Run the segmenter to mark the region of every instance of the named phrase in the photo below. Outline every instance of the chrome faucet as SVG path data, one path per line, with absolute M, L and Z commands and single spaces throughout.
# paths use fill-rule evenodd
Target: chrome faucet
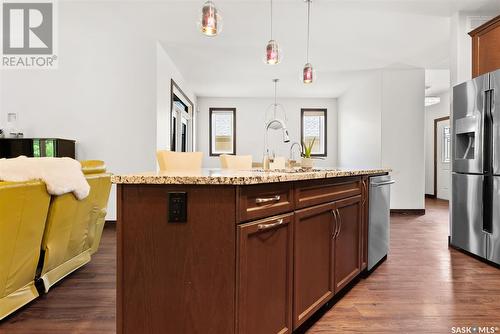
M 288 132 L 286 125 L 283 121 L 278 119 L 275 119 L 270 121 L 266 124 L 265 133 L 265 153 L 267 154 L 269 150 L 268 149 L 268 136 L 269 130 L 270 128 L 277 129 L 275 130 L 281 129 L 283 133 L 283 142 L 287 144 L 290 140 Z
M 283 120 L 277 119 L 273 119 L 266 124 L 266 143 L 267 145 L 268 136 L 268 132 L 270 128 L 277 129 L 275 130 L 281 129 L 283 133 L 283 142 L 287 144 L 290 140 L 288 132 L 286 125 Z
M 266 124 L 265 131 L 265 147 L 263 165 L 264 169 L 268 169 L 269 167 L 269 162 L 270 156 L 269 158 L 268 137 L 269 129 L 271 128 L 277 130 L 281 129 L 283 134 L 283 142 L 287 144 L 290 140 L 288 132 L 286 125 L 283 120 L 277 119 L 273 119 Z
M 293 150 L 296 145 L 299 149 L 299 158 L 302 153 L 302 145 L 298 142 L 293 142 L 290 148 L 289 161 L 293 161 Z

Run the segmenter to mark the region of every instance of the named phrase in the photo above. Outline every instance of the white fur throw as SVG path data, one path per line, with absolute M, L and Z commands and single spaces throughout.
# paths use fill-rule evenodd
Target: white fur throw
M 60 195 L 72 192 L 79 201 L 89 196 L 90 187 L 82 171 L 81 164 L 76 160 L 69 158 L 28 158 L 22 155 L 21 157 L 10 159 L 0 159 L 0 180 L 5 181 L 18 182 L 34 180 L 41 180 L 46 184 L 47 192 L 52 195 Z

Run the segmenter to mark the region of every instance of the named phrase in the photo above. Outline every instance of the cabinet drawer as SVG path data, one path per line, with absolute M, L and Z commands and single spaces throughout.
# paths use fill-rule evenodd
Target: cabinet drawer
M 239 198 L 240 204 L 240 221 L 245 221 L 258 219 L 292 211 L 293 211 L 293 198 L 292 183 L 273 183 L 271 184 L 267 184 L 247 186 L 240 187 L 240 194 Z
M 326 179 L 302 182 L 296 184 L 294 198 L 295 196 L 295 208 L 298 209 L 341 199 L 361 194 L 362 184 L 360 177 L 348 177 L 350 178 Z

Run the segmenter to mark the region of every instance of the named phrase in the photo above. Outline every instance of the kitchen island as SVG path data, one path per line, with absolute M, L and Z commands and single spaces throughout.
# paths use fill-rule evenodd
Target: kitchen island
M 369 176 L 388 174 L 389 169 L 320 169 L 309 171 L 237 171 L 214 169 L 203 169 L 197 171 L 173 173 L 146 173 L 114 176 L 112 181 L 118 185 L 118 200 L 117 333 L 212 333 L 216 334 L 235 333 L 258 334 L 291 333 L 356 278 L 367 266 L 367 218 Z

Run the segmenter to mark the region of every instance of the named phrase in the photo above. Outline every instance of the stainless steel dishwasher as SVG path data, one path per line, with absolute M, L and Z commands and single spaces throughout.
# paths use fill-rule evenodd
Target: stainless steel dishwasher
M 368 270 L 370 270 L 382 260 L 388 253 L 390 233 L 390 185 L 396 182 L 389 175 L 370 177 L 369 203 L 368 250 Z

